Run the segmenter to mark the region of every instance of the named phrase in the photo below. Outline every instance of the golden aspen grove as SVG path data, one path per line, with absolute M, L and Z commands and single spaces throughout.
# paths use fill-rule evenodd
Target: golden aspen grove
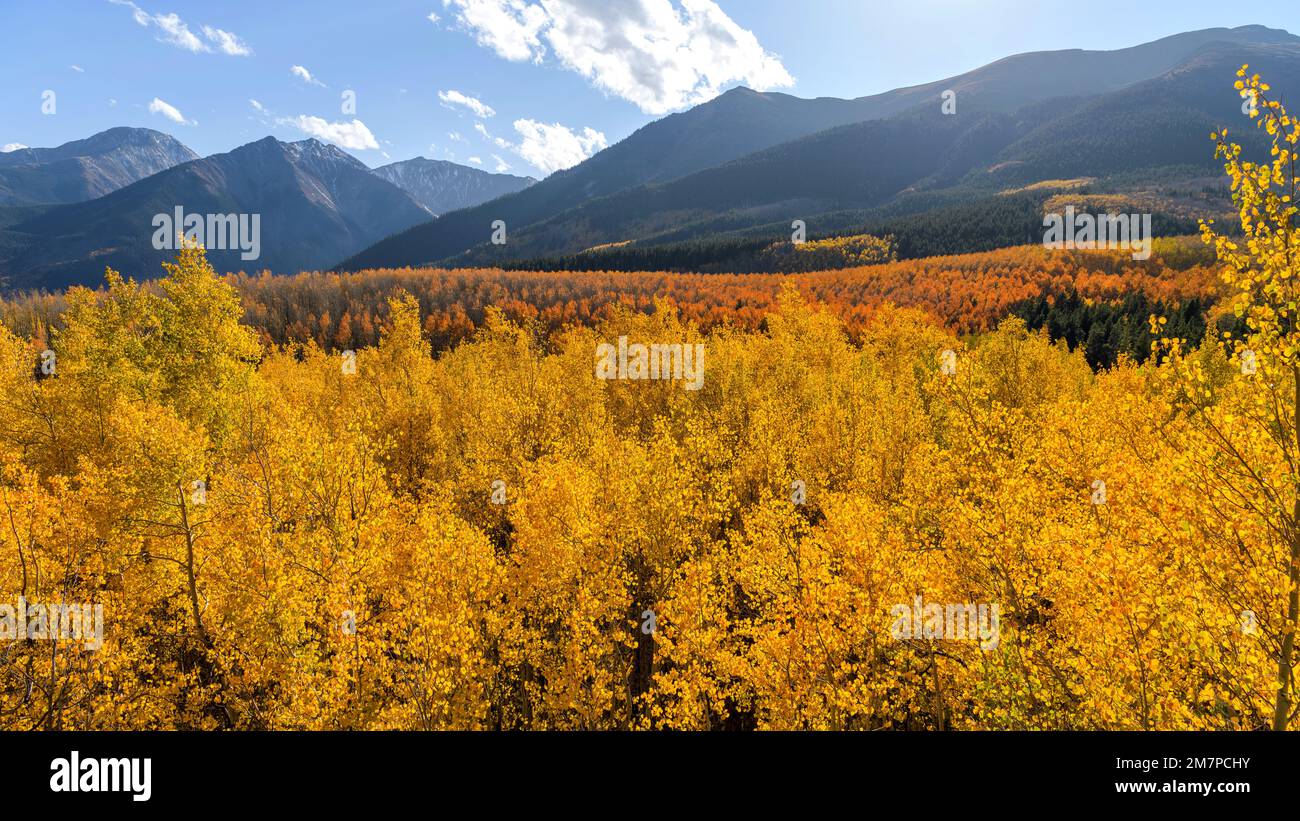
M 1240 325 L 1192 341 L 1161 331 L 1168 318 L 1151 316 L 1155 355 L 1101 369 L 1004 308 L 1043 289 L 1008 290 L 970 315 L 934 281 L 903 288 L 925 264 L 898 261 L 825 273 L 718 275 L 730 297 L 701 308 L 688 297 L 709 278 L 644 273 L 651 307 L 606 298 L 598 310 L 547 321 L 491 306 L 477 323 L 450 309 L 434 322 L 394 273 L 376 342 L 351 351 L 316 339 L 318 327 L 279 341 L 250 324 L 250 292 L 293 285 L 217 275 L 199 247 L 184 248 L 155 287 L 109 272 L 105 289 L 69 288 L 57 326 L 0 331 L 0 602 L 102 604 L 102 647 L 77 637 L 0 643 L 0 729 L 271 729 L 1288 730 L 1300 723 L 1295 634 L 1300 612 L 1300 350 L 1296 155 L 1300 124 L 1244 66 L 1237 87 L 1257 102 L 1252 121 L 1271 138 L 1272 158 L 1251 163 L 1228 132 L 1215 132 L 1241 228 L 1202 227 L 1218 262 L 1175 273 L 1141 267 L 1139 290 L 1171 300 L 1213 294 Z M 702 346 L 702 381 L 600 378 L 600 349 L 623 340 Z M 993 251 L 971 264 L 1061 271 L 1092 296 L 1113 298 L 1123 276 L 1090 269 L 1068 251 Z M 992 621 L 961 641 L 931 632 L 929 603 L 996 604 Z M 931 264 L 974 294 L 998 292 L 948 260 Z M 470 275 L 446 271 L 420 281 L 430 290 Z M 925 627 L 898 637 L 915 612 Z

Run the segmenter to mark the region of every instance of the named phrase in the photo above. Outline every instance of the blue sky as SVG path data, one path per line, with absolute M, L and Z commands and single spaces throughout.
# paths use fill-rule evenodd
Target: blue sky
M 575 162 L 653 120 L 741 84 L 806 96 L 855 97 L 951 76 L 1015 52 L 1065 48 L 1114 49 L 1197 28 L 1259 24 L 1300 32 L 1300 6 L 1293 0 L 1269 0 L 1046 3 L 1036 0 L 433 0 L 198 2 L 190 0 L 0 0 L 0 145 L 52 146 L 117 125 L 148 126 L 172 134 L 202 155 L 221 152 L 268 135 L 291 141 L 313 135 L 337 143 L 370 166 L 421 155 L 539 177 Z M 355 92 L 355 108 L 345 110 L 344 91 Z

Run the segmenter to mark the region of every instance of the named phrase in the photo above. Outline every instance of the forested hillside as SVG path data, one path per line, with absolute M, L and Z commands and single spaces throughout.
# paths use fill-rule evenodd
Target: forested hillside
M 1212 250 L 1180 240 L 1157 243 L 1151 260 L 1138 261 L 1121 251 L 1054 251 L 1031 245 L 985 253 L 892 262 L 797 274 L 675 274 L 656 272 L 555 272 L 458 269 L 371 270 L 354 274 L 306 273 L 291 277 L 237 275 L 225 278 L 240 296 L 246 322 L 269 345 L 312 342 L 328 352 L 374 346 L 390 317 L 388 301 L 399 293 L 409 293 L 419 301 L 422 327 L 433 351 L 443 351 L 469 338 L 484 325 L 490 307 L 546 336 L 571 324 L 593 326 L 621 307 L 648 313 L 661 301 L 706 331 L 725 324 L 756 330 L 787 287 L 796 289 L 840 318 L 850 335 L 856 336 L 883 302 L 921 309 L 958 334 L 985 332 L 1030 300 L 1082 297 L 1099 304 L 1117 303 L 1136 293 L 1174 307 L 1195 299 L 1208 309 L 1219 291 Z M 20 334 L 45 339 L 62 324 L 67 301 L 60 295 L 33 295 L 0 302 L 0 320 Z M 823 255 L 812 243 L 808 254 Z

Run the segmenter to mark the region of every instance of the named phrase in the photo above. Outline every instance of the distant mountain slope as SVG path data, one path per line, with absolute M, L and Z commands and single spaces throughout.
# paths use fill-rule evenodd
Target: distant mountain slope
M 624 140 L 569 170 L 556 172 L 537 184 L 489 203 L 445 214 L 440 219 L 393 238 L 373 253 L 348 263 L 351 267 L 389 263 L 397 259 L 433 260 L 458 253 L 487 237 L 495 220 L 504 220 L 508 226 L 523 226 L 551 216 L 584 202 L 653 180 L 666 180 L 709 167 L 767 147 L 835 125 L 858 120 L 858 114 L 842 100 L 810 101 L 779 94 L 762 94 L 746 89 L 735 89 L 703 105 L 644 126 Z
M 1262 72 L 1280 92 L 1300 88 L 1300 44 L 1239 46 L 1219 43 L 1203 47 L 1174 69 L 1154 79 L 1087 100 L 1073 110 L 1043 122 L 992 159 L 990 177 L 1001 184 L 1056 178 L 1101 176 L 1161 165 L 1192 164 L 1214 169 L 1221 167 L 1209 147 L 1209 131 L 1227 125 L 1238 139 L 1249 143 L 1262 141 L 1254 122 L 1241 109 L 1242 102 L 1232 89 L 1236 70 L 1244 63 L 1250 63 L 1252 72 Z
M 928 84 L 894 91 L 880 97 L 887 98 L 894 111 L 901 111 L 925 100 L 936 99 L 946 88 L 957 92 L 958 105 L 965 101 L 980 109 L 1010 112 L 1034 102 L 1061 97 L 1089 96 L 1118 90 L 1157 77 L 1182 65 L 1209 44 L 1239 46 L 1300 45 L 1300 38 L 1286 31 L 1257 25 L 1246 25 L 1233 28 L 1214 28 L 1176 34 L 1128 48 L 1106 51 L 1076 49 L 1034 52 L 1010 56 L 962 75 Z
M 537 182 L 533 178 L 490 172 L 450 162 L 417 157 L 410 160 L 397 162 L 374 169 L 375 174 L 404 190 L 434 215 L 440 215 L 452 211 L 474 206 L 523 189 Z
M 523 191 L 482 206 L 453 213 L 390 238 L 340 264 L 343 269 L 421 264 L 450 258 L 487 239 L 492 221 L 502 219 L 514 233 L 578 205 L 643 184 L 664 183 L 833 127 L 889 117 L 923 105 L 939 109 L 941 93 L 948 88 L 957 92 L 958 114 L 1009 113 L 1043 100 L 1104 94 L 1127 87 L 1171 71 L 1210 44 L 1296 47 L 1300 39 L 1286 32 L 1256 26 L 1188 32 L 1117 51 L 1065 50 L 1012 56 L 956 77 L 852 100 L 829 98 L 808 99 L 738 88 L 694 108 L 647 125 L 624 140 L 567 171 L 559 172 Z
M 81 202 L 102 196 L 153 174 L 198 158 L 197 154 L 169 135 L 151 129 L 118 127 L 54 148 L 27 148 L 0 154 L 0 206 Z
M 772 238 L 788 238 L 790 221 L 803 218 L 811 231 L 824 230 L 828 221 L 821 215 L 855 209 L 871 209 L 901 197 L 917 197 L 924 192 L 951 192 L 950 201 L 969 200 L 1042 180 L 1085 177 L 1099 179 L 1120 175 L 1164 177 L 1169 166 L 1186 166 L 1192 174 L 1211 176 L 1217 167 L 1208 133 L 1223 125 L 1235 126 L 1237 137 L 1246 148 L 1262 149 L 1264 139 L 1242 111 L 1232 86 L 1236 69 L 1245 61 L 1260 69 L 1277 89 L 1300 88 L 1300 43 L 1293 45 L 1206 45 L 1175 69 L 1153 79 L 1101 95 L 1037 103 L 1010 114 L 990 111 L 947 116 L 929 106 L 890 118 L 836 128 L 761 151 L 744 158 L 663 184 L 640 186 L 601 198 L 511 232 L 505 245 L 480 244 L 445 261 L 451 264 L 482 265 L 574 253 L 600 245 L 633 241 L 680 241 L 769 223 L 780 227 Z
M 944 169 L 959 177 L 971 168 L 970 163 L 996 152 L 1014 140 L 1018 133 L 1010 115 L 990 113 L 948 117 L 936 112 L 918 112 L 836 128 L 755 153 L 742 159 L 659 185 L 642 185 L 587 203 L 509 234 L 505 246 L 482 243 L 448 261 L 457 264 L 489 264 L 512 259 L 571 253 L 595 246 L 672 232 L 680 238 L 684 228 L 699 220 L 708 226 L 718 217 L 732 224 L 781 222 L 788 227 L 797 218 L 815 226 L 814 216 L 823 212 L 877 205 Z M 950 158 L 961 158 L 963 145 L 974 139 L 985 151 L 968 156 L 966 167 L 949 165 Z
M 216 250 L 209 241 L 209 258 L 219 271 L 270 269 L 282 273 L 324 267 L 387 235 L 428 219 L 430 214 L 407 193 L 371 172 L 367 167 L 339 149 L 310 140 L 287 144 L 269 137 L 230 152 L 188 162 L 142 180 L 96 200 L 44 209 L 0 231 L 0 275 L 8 288 L 42 287 L 52 289 L 100 282 L 106 265 L 140 279 L 160 275 L 160 262 L 175 255 L 171 251 L 153 249 L 154 215 L 172 215 L 179 205 L 186 214 L 260 214 L 260 257 L 245 262 L 237 250 Z

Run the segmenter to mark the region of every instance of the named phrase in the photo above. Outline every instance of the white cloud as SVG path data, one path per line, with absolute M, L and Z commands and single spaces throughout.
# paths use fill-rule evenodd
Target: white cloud
M 501 138 L 495 136 L 491 134 L 484 124 L 480 122 L 475 124 L 475 130 L 485 139 L 491 142 L 495 145 L 500 148 L 509 150 L 514 148 L 513 144 Z
M 13 143 L 7 143 L 0 147 L 0 153 L 8 153 L 27 148 L 29 146 L 15 142 Z
M 72 70 L 78 73 L 84 73 L 85 70 L 80 66 L 75 64 L 73 64 L 68 67 Z
M 497 147 L 514 153 L 547 174 L 576 165 L 607 146 L 607 140 L 604 134 L 589 127 L 576 131 L 558 123 L 548 124 L 529 119 L 518 119 L 513 124 L 521 139 L 517 144 L 493 135 L 483 123 L 475 123 L 475 129 L 479 135 Z M 492 154 L 498 164 L 497 172 L 511 168 L 500 156 Z
M 464 94 L 456 90 L 438 91 L 438 98 L 447 107 L 461 106 L 469 110 L 476 116 L 483 118 L 489 118 L 495 116 L 495 110 L 476 98 Z
M 250 98 L 249 102 L 254 109 L 261 113 L 267 113 L 267 109 L 265 107 L 262 103 L 255 99 Z
M 176 123 L 183 125 L 198 125 L 195 121 L 187 120 L 177 108 L 159 98 L 155 97 L 148 106 L 148 112 L 155 114 L 160 114 L 166 118 Z
M 314 137 L 352 150 L 379 149 L 379 145 L 373 134 L 360 120 L 354 119 L 350 121 L 330 122 L 318 117 L 303 115 L 293 118 L 286 118 L 278 121 L 282 124 L 293 126 Z
M 448 137 L 451 141 L 456 142 L 465 142 L 463 136 L 459 132 L 453 131 L 448 133 Z
M 548 124 L 528 119 L 521 119 L 514 122 L 514 127 L 521 137 L 520 142 L 510 148 L 526 161 L 547 174 L 574 166 L 607 146 L 607 140 L 604 134 L 586 126 L 580 133 L 558 123 Z
M 130 8 L 134 19 L 139 25 L 148 27 L 152 18 L 134 3 L 127 0 L 109 0 L 110 3 Z
M 159 41 L 196 53 L 212 52 L 213 48 L 190 30 L 187 24 L 176 13 L 158 14 L 151 14 L 130 0 L 108 0 L 112 4 L 129 8 L 136 23 L 143 27 L 156 27 L 160 32 Z M 204 24 L 201 29 L 204 35 L 217 50 L 225 54 L 235 56 L 248 56 L 252 54 L 251 49 L 235 34 Z
M 323 83 L 313 76 L 308 69 L 300 65 L 292 65 L 290 71 L 291 74 L 309 84 L 318 86 L 323 88 L 326 87 Z
M 110 98 L 108 101 L 108 105 L 111 107 L 116 107 L 117 103 L 117 99 L 115 98 Z
M 482 165 L 483 163 L 482 158 L 475 156 L 468 157 L 468 161 L 477 165 Z
M 549 21 L 547 11 L 537 5 L 519 0 L 444 0 L 444 5 L 456 8 L 456 18 L 459 23 L 473 33 L 478 43 L 493 50 L 503 58 L 514 61 L 533 59 L 540 61 L 546 51 L 539 41 L 539 34 Z
M 218 50 L 225 54 L 233 56 L 251 56 L 252 50 L 237 35 L 205 24 L 202 29 L 204 36 L 215 45 Z
M 541 62 L 550 51 L 563 67 L 582 75 L 603 91 L 630 101 L 647 114 L 659 115 L 712 99 L 730 83 L 741 82 L 759 90 L 792 85 L 794 81 L 777 57 L 764 49 L 754 34 L 735 23 L 713 0 L 680 0 L 680 10 L 672 0 L 628 0 L 618 3 L 593 0 L 443 0 L 456 11 L 456 20 L 482 44 L 507 60 Z
M 441 18 L 436 12 L 431 12 L 426 18 L 432 23 L 436 25 Z
M 193 52 L 209 51 L 208 47 L 191 31 L 183 20 L 175 13 L 154 15 L 151 22 L 163 31 L 162 41 Z

